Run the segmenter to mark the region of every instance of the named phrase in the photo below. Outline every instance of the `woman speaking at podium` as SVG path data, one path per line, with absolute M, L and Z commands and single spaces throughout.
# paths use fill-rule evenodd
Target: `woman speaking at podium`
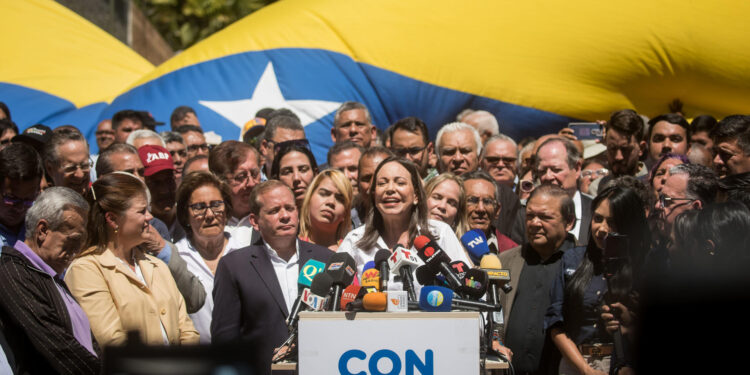
M 370 208 L 364 225 L 350 232 L 344 239 L 338 251 L 349 253 L 356 261 L 360 276 L 367 261 L 373 261 L 379 249 L 392 249 L 399 244 L 417 253 L 412 244 L 417 236 L 424 235 L 434 240 L 453 261 L 460 260 L 472 266 L 452 228 L 444 222 L 428 219 L 428 209 L 424 189 L 416 165 L 406 159 L 395 157 L 388 157 L 379 164 L 375 170 L 370 190 Z M 394 281 L 390 275 L 389 290 L 402 290 L 402 283 Z M 416 289 L 422 289 L 414 278 Z M 424 263 L 419 259 L 419 264 Z

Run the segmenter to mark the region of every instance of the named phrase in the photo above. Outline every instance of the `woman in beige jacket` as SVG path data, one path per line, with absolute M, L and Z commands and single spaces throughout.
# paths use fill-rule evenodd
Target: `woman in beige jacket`
M 145 184 L 135 176 L 120 171 L 100 177 L 92 186 L 93 201 L 89 215 L 87 249 L 71 264 L 65 276 L 65 281 L 87 315 L 94 335 L 100 345 L 117 345 L 125 342 L 127 331 L 138 330 L 144 343 L 155 345 L 172 345 L 198 343 L 199 336 L 186 312 L 185 303 L 166 265 L 156 258 L 136 248 L 147 239 L 148 232 L 155 230 L 148 224 L 152 217 L 148 210 L 149 198 Z

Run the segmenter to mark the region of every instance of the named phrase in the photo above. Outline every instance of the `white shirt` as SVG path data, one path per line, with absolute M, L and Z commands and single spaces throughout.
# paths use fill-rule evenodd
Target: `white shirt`
M 264 245 L 277 277 L 287 307 L 287 311 L 291 311 L 292 306 L 298 295 L 299 257 L 299 240 L 295 241 L 296 250 L 294 255 L 287 261 L 280 257 L 275 249 L 271 248 L 269 244 L 264 241 Z
M 471 267 L 473 264 L 464 251 L 461 243 L 456 236 L 452 228 L 444 222 L 429 219 L 428 222 L 430 232 L 437 238 L 437 243 L 446 253 L 452 261 L 461 260 Z M 365 264 L 370 261 L 374 261 L 375 255 L 379 249 L 388 249 L 383 238 L 379 236 L 376 247 L 369 249 L 361 249 L 355 244 L 363 237 L 365 230 L 365 225 L 351 231 L 344 239 L 339 247 L 338 252 L 347 252 L 355 259 L 357 266 L 357 271 L 360 278 Z M 399 291 L 403 290 L 403 285 L 399 276 L 396 280 L 392 271 L 389 280 L 388 289 Z M 412 272 L 414 280 L 415 293 L 418 295 L 422 285 L 417 281 L 416 274 L 416 266 Z M 418 258 L 419 266 L 425 263 Z M 412 250 L 416 255 L 416 249 L 412 246 Z
M 199 253 L 188 240 L 187 238 L 183 238 L 175 244 L 178 252 L 187 264 L 187 269 L 198 278 L 205 290 L 206 294 L 205 302 L 201 309 L 194 313 L 189 315 L 196 329 L 200 335 L 200 343 L 211 343 L 211 337 L 210 328 L 212 317 L 212 313 L 214 305 L 212 294 L 214 283 L 214 275 L 208 267 Z M 225 235 L 229 238 L 221 257 L 233 251 L 244 247 L 249 246 L 249 238 L 245 239 L 236 237 L 225 231 Z
M 582 216 L 581 195 L 580 191 L 576 189 L 575 195 L 574 193 L 573 199 L 575 210 L 576 221 L 573 229 L 568 232 L 573 235 L 577 238 L 575 239 L 580 239 L 581 221 Z

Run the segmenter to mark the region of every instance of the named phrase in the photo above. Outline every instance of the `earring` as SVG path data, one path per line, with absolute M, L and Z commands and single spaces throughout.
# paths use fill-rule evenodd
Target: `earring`
M 118 232 L 119 226 L 116 226 L 114 229 L 114 234 L 116 235 Z

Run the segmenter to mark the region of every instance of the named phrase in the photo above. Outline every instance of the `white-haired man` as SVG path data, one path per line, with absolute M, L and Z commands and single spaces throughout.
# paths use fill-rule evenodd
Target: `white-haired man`
M 473 126 L 480 134 L 482 145 L 491 137 L 499 134 L 499 125 L 495 116 L 490 112 L 482 110 L 464 110 L 459 116 L 458 121 L 466 123 Z
M 446 172 L 451 172 L 457 175 L 461 175 L 476 170 L 479 163 L 479 154 L 481 153 L 482 147 L 480 136 L 476 129 L 468 124 L 459 122 L 455 122 L 444 125 L 438 132 L 436 139 L 439 169 L 441 173 Z

